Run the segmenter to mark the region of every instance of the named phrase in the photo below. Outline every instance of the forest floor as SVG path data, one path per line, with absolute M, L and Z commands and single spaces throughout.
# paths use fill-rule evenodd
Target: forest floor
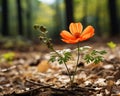
M 69 87 L 69 77 L 63 64 L 59 65 L 58 62 L 52 63 L 48 63 L 48 59 L 50 58 L 49 52 L 46 46 L 42 46 L 42 45 L 38 46 L 35 45 L 28 48 L 24 48 L 26 50 L 21 50 L 13 49 L 15 50 L 1 48 L 0 53 L 0 96 L 120 96 L 120 43 L 117 43 L 117 46 L 113 49 L 112 50 L 107 46 L 105 42 L 98 43 L 94 42 L 93 43 L 89 43 L 81 44 L 81 46 L 85 46 L 84 45 L 93 47 L 94 48 L 100 50 L 105 50 L 108 52 L 107 53 L 104 57 L 104 61 L 98 64 L 94 64 L 92 63 L 86 66 L 86 62 L 80 63 L 75 77 L 75 82 L 76 82 L 73 87 Z M 74 45 L 56 45 L 54 49 L 72 48 L 71 49 L 75 48 Z M 75 64 L 73 64 L 77 61 L 70 61 L 68 65 L 72 75 L 72 70 L 75 66 Z M 18 49 L 22 49 L 23 47 L 22 47 Z

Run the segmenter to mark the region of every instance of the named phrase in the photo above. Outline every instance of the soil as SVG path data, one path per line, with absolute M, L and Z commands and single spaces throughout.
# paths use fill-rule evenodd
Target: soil
M 65 68 L 64 65 L 59 65 L 58 62 L 53 63 L 49 63 L 47 62 L 49 58 L 49 52 L 45 46 L 37 46 L 33 49 L 28 51 L 28 49 L 23 51 L 13 50 L 5 50 L 1 49 L 0 54 L 0 96 L 120 96 L 120 46 L 118 43 L 116 48 L 112 49 L 108 48 L 105 44 L 92 44 L 91 46 L 96 48 L 97 49 L 103 49 L 107 51 L 107 53 L 104 57 L 104 61 L 98 64 L 97 65 L 93 64 L 86 65 L 85 62 L 80 62 L 78 68 L 77 73 L 75 77 L 75 82 L 71 87 L 69 83 L 69 78 Z M 58 45 L 57 44 L 56 49 L 68 48 L 73 48 L 73 46 L 70 46 L 66 45 L 62 47 L 64 45 Z M 75 66 L 73 61 L 70 61 L 68 65 L 72 75 L 72 70 Z M 8 57 L 9 58 L 3 57 L 3 54 L 10 53 L 14 53 L 14 56 L 8 55 Z M 12 57 L 11 60 L 9 57 Z

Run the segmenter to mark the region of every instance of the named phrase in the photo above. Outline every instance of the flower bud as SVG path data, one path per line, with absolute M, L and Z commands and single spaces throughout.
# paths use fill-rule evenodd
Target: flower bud
M 36 23 L 33 27 L 35 27 L 33 28 L 37 30 L 39 27 L 38 23 L 37 25 Z
M 45 32 L 46 30 L 47 29 L 43 26 L 40 26 L 40 31 Z

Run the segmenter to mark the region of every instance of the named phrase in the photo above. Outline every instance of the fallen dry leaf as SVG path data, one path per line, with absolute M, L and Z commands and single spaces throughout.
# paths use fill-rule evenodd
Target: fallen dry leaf
M 103 66 L 103 62 L 99 62 L 101 63 L 95 64 L 96 63 L 87 64 L 84 66 L 88 69 L 93 70 L 94 68 L 98 68 Z
M 50 67 L 50 65 L 47 60 L 43 60 L 38 64 L 37 68 L 37 71 L 40 72 L 46 72 Z

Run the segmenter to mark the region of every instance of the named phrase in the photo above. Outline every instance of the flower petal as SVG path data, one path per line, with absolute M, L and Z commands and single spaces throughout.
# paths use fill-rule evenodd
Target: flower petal
M 79 33 L 81 33 L 83 28 L 82 24 L 80 23 L 71 23 L 69 27 L 70 32 L 74 35 L 74 34 Z
M 85 28 L 85 29 L 82 33 L 80 37 L 81 37 L 80 41 L 86 40 L 90 38 L 94 35 L 94 28 L 91 26 L 87 26 L 87 28 Z
M 60 34 L 63 39 L 75 39 L 75 38 L 70 32 L 63 30 Z
M 70 40 L 69 38 L 69 40 L 63 39 L 61 39 L 63 42 L 71 44 L 74 44 L 79 42 L 79 39 L 74 40 Z

